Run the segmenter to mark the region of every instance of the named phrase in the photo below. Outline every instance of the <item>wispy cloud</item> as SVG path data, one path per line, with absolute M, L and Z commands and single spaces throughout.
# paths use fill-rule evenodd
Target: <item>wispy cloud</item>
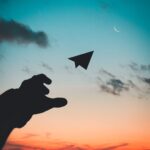
M 134 62 L 133 62 L 128 65 L 124 66 L 123 67 L 124 70 L 127 69 L 127 73 L 125 77 L 126 78 L 115 75 L 108 71 L 104 69 L 100 69 L 96 78 L 96 82 L 101 92 L 103 92 L 115 95 L 121 95 L 121 93 L 125 92 L 131 95 L 133 95 L 141 99 L 148 99 L 150 92 L 149 93 L 150 87 L 150 65 L 148 64 L 143 65 L 145 64 L 140 65 Z
M 126 87 L 124 82 L 119 79 L 111 79 L 106 83 L 111 86 L 112 86 L 114 93 L 118 95 L 118 93 L 119 95 L 121 91 L 122 92 L 124 90 L 128 90 L 128 88 Z
M 135 72 L 136 72 L 136 73 L 141 71 L 142 72 L 150 72 L 150 64 L 138 64 L 134 62 L 133 62 L 128 65 L 131 70 Z
M 35 134 L 29 133 L 25 135 L 21 138 L 26 139 L 34 137 L 37 137 L 39 135 Z
M 48 64 L 44 62 L 43 63 L 42 61 L 41 66 L 51 72 L 54 72 L 53 68 Z
M 20 44 L 23 43 L 25 44 L 34 43 L 41 47 L 45 47 L 48 46 L 48 39 L 46 34 L 42 31 L 40 31 L 36 32 L 32 30 L 27 26 L 21 23 L 17 22 L 13 20 L 9 20 L 9 21 L 2 18 L 0 18 L 0 42 L 6 41 L 7 42 L 16 42 Z
M 31 74 L 31 71 L 29 67 L 28 66 L 24 66 L 22 70 L 24 73 Z
M 81 145 L 65 143 L 62 145 L 61 143 L 59 146 L 59 144 L 55 147 L 52 148 L 52 147 L 43 148 L 39 147 L 35 147 L 24 145 L 19 144 L 7 143 L 5 147 L 5 150 L 15 149 L 16 150 L 25 150 L 27 149 L 32 150 L 36 150 L 34 149 L 39 150 L 113 150 L 118 149 L 122 147 L 128 146 L 130 144 L 126 143 L 121 144 L 110 146 L 105 146 L 105 147 L 103 146 L 93 147 L 89 145 Z
M 43 148 L 39 147 L 34 147 L 26 145 L 21 144 L 17 144 L 8 142 L 5 146 L 4 149 L 7 150 L 28 150 L 26 149 L 31 150 L 36 150 L 34 149 L 39 150 L 45 150 Z
M 116 78 L 114 77 L 116 76 L 111 73 L 103 69 L 101 69 L 100 71 L 99 69 L 99 74 L 102 74 L 112 78 Z
M 65 65 L 67 66 L 64 66 L 64 69 L 70 74 L 74 73 L 73 72 L 73 69 L 69 66 Z
M 137 72 L 135 71 L 139 71 L 139 65 L 137 63 L 133 62 L 128 65 L 131 70 Z
M 120 95 L 121 92 L 126 91 L 130 88 L 125 83 L 119 79 L 111 79 L 102 84 L 99 84 L 100 89 L 105 92 L 110 93 L 114 95 Z
M 129 84 L 127 84 L 120 79 L 116 77 L 116 76 L 109 72 L 103 69 L 99 70 L 99 72 L 97 78 L 97 83 L 101 91 L 115 95 L 120 95 L 121 92 L 129 90 Z
M 123 144 L 111 146 L 99 149 L 102 150 L 113 150 L 123 147 L 130 145 L 127 143 L 123 143 Z
M 143 82 L 144 82 L 150 86 L 150 78 L 142 78 Z

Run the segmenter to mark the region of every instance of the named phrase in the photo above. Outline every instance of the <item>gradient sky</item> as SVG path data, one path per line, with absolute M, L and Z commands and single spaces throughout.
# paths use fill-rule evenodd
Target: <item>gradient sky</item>
M 0 17 L 8 20 L 12 19 L 28 26 L 34 31 L 44 31 L 48 36 L 50 45 L 46 48 L 41 48 L 34 44 L 20 44 L 13 42 L 0 42 L 0 94 L 6 90 L 12 88 L 18 88 L 23 80 L 29 78 L 35 74 L 44 73 L 54 81 L 49 87 L 51 91 L 50 97 L 60 96 L 65 97 L 69 100 L 68 106 L 60 109 L 54 109 L 42 114 L 38 116 L 34 116 L 24 128 L 14 130 L 9 139 L 6 148 L 18 146 L 21 149 L 34 149 L 34 147 L 39 147 L 47 149 L 64 150 L 62 149 L 77 150 L 81 149 L 86 150 L 110 150 L 114 149 L 127 150 L 142 150 L 150 148 L 150 85 L 141 79 L 150 78 L 150 28 L 150 1 L 148 0 L 11 0 L 0 0 Z M 127 86 L 130 79 L 137 87 L 121 91 L 120 95 L 115 95 L 100 88 L 99 78 L 106 82 L 110 77 L 106 72 L 110 73 L 120 80 Z M 80 68 L 75 69 L 74 64 L 66 58 L 93 50 L 95 50 L 90 64 L 88 70 Z M 135 71 L 132 66 L 137 67 Z M 146 69 L 141 68 L 146 65 Z M 45 68 L 43 64 L 47 64 Z

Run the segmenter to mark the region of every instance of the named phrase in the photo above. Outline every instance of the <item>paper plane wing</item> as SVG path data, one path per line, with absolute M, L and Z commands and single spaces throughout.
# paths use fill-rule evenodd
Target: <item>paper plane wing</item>
M 94 51 L 92 51 L 79 55 L 69 58 L 69 60 L 72 60 L 75 64 L 76 69 L 78 66 L 84 67 L 82 68 L 87 69 L 92 56 Z

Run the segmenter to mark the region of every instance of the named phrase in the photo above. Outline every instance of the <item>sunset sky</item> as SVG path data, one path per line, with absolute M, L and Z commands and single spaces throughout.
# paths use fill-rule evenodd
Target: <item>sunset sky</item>
M 64 97 L 68 100 L 68 105 L 62 108 L 50 110 L 42 114 L 33 116 L 26 126 L 20 129 L 15 129 L 10 136 L 4 150 L 31 150 L 35 149 L 54 150 L 132 150 L 150 150 L 150 18 L 150 0 L 0 0 L 0 18 L 4 20 L 9 24 L 11 20 L 23 25 L 33 33 L 41 31 L 48 37 L 48 41 L 43 41 L 45 45 L 35 42 L 34 38 L 20 41 L 14 37 L 3 39 L 0 32 L 0 94 L 11 88 L 18 88 L 22 81 L 31 77 L 36 74 L 43 73 L 52 79 L 52 84 L 47 86 L 50 90 L 49 97 L 55 97 L 59 96 Z M 87 52 L 94 50 L 94 53 L 87 71 L 80 67 L 75 68 L 74 63 L 67 58 Z

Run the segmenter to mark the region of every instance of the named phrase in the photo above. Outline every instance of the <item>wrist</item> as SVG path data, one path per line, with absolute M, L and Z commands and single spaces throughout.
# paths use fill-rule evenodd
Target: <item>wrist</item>
M 4 145 L 8 137 L 14 128 L 12 126 L 8 126 L 8 124 L 1 124 L 0 127 L 0 148 L 1 150 Z

